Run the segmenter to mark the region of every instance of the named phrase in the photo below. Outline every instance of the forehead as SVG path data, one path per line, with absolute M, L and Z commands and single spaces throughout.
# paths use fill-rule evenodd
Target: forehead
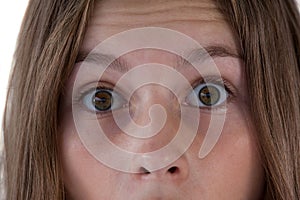
M 199 42 L 202 46 L 216 45 L 220 42 L 225 46 L 232 47 L 236 44 L 231 30 L 224 18 L 218 10 L 213 1 L 209 0 L 133 0 L 105 0 L 101 1 L 96 1 L 93 14 L 92 14 L 84 40 L 80 51 L 88 52 L 94 48 L 97 44 L 115 34 L 135 28 L 146 27 L 162 27 L 175 30 L 185 34 Z
M 182 22 L 192 20 L 218 20 L 222 18 L 222 17 L 218 11 L 216 5 L 210 0 L 143 0 L 105 0 L 96 2 L 94 16 L 99 16 L 103 17 L 108 16 L 114 16 L 110 20 L 111 23 L 115 23 L 119 25 L 119 22 L 125 21 L 129 22 L 121 24 L 125 27 L 130 26 L 142 26 L 160 24 L 166 24 L 171 22 L 178 21 Z M 130 20 L 134 19 L 134 21 Z

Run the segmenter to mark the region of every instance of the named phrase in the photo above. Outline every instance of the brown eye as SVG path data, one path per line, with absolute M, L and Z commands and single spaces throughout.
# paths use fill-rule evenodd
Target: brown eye
M 229 94 L 225 88 L 226 87 L 221 84 L 209 83 L 202 83 L 193 89 L 193 92 L 188 95 L 185 102 L 192 106 L 196 106 L 202 108 L 211 108 L 216 107 L 224 103 L 227 99 L 229 95 Z
M 98 88 L 89 91 L 82 96 L 82 102 L 85 107 L 89 110 L 95 112 L 102 112 L 109 111 L 121 108 L 127 105 L 127 101 L 120 95 L 116 92 L 110 89 L 106 89 Z
M 207 106 L 211 106 L 217 104 L 220 99 L 220 93 L 216 87 L 211 85 L 207 86 L 205 86 L 200 90 L 198 95 L 199 99 L 203 104 Z
M 112 94 L 108 91 L 104 90 L 100 90 L 96 92 L 92 101 L 93 101 L 93 104 L 96 110 L 101 111 L 106 111 L 110 109 L 113 103 L 113 101 Z

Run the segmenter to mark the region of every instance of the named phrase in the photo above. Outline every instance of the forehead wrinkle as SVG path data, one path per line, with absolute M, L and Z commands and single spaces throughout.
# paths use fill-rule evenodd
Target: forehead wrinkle
M 168 25 L 172 25 L 172 23 L 174 23 L 173 26 L 176 22 L 178 24 L 187 22 L 192 24 L 195 23 L 201 23 L 202 25 L 206 24 L 215 23 L 222 23 L 221 20 L 206 20 L 188 19 L 182 19 L 180 20 L 172 19 L 170 20 L 164 20 L 148 22 L 143 21 L 139 22 L 136 21 L 136 22 L 130 24 L 123 24 L 116 22 L 117 23 L 111 22 L 112 23 L 107 22 L 95 23 L 93 25 L 101 27 L 104 29 L 108 29 L 108 28 L 112 29 L 116 28 L 115 29 L 119 30 L 123 28 L 125 29 L 128 28 L 148 27 L 164 27 Z
M 202 22 L 209 21 L 223 21 L 223 17 L 214 4 L 206 2 L 198 1 L 178 1 L 174 0 L 172 1 L 158 1 L 158 4 L 153 3 L 149 3 L 149 1 L 139 1 L 135 4 L 128 3 L 127 5 L 125 2 L 133 2 L 131 1 L 121 1 L 117 3 L 112 3 L 109 1 L 98 2 L 94 14 L 91 18 L 96 19 L 91 21 L 91 25 L 104 25 L 106 24 L 114 26 L 117 25 L 124 25 L 124 21 L 127 26 L 147 25 L 151 25 L 154 23 L 169 23 L 174 22 L 197 21 Z M 106 17 L 108 16 L 114 16 L 112 17 Z M 113 4 L 114 6 L 110 5 Z
M 89 23 L 83 44 L 80 48 L 81 51 L 88 52 L 95 47 L 95 45 L 115 34 L 134 28 L 147 27 L 147 26 L 158 27 L 162 27 L 178 31 L 198 41 L 201 45 L 208 46 L 214 44 L 219 44 L 227 46 L 233 46 L 232 49 L 235 50 L 234 46 L 235 46 L 234 40 L 229 40 L 229 43 L 224 40 L 224 38 L 219 41 L 212 40 L 214 35 L 226 31 L 227 29 L 230 34 L 226 21 L 218 10 L 215 4 L 210 0 L 174 0 L 170 1 L 166 0 L 105 0 L 97 2 L 94 10 L 94 14 Z M 225 33 L 225 37 L 229 37 Z M 190 27 L 196 27 L 194 29 Z
M 97 1 L 95 7 L 98 8 L 105 8 L 104 12 L 105 11 L 109 13 L 111 12 L 116 13 L 120 12 L 124 12 L 136 14 L 149 14 L 149 12 L 162 11 L 168 9 L 174 9 L 182 7 L 196 7 L 208 9 L 212 8 L 216 8 L 216 5 L 210 0 L 155 0 L 121 0 L 123 1 L 117 0 L 103 0 L 101 1 Z

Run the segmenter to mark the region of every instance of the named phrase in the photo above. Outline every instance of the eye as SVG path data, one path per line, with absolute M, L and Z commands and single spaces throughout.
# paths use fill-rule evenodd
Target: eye
M 103 112 L 121 108 L 125 103 L 125 100 L 117 93 L 109 89 L 101 89 L 97 88 L 97 89 L 91 91 L 86 94 L 83 98 L 83 104 L 90 110 L 96 112 Z
M 203 83 L 194 88 L 194 89 L 192 93 L 187 96 L 186 100 L 189 105 L 205 108 L 210 108 L 218 106 L 223 104 L 226 100 L 228 96 L 228 92 L 226 91 L 225 87 L 220 85 L 221 84 L 209 83 Z

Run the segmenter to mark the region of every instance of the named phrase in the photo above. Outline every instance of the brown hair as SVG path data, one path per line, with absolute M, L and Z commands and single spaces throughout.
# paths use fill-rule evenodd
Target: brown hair
M 300 19 L 296 2 L 292 0 L 238 0 L 230 0 L 226 1 L 222 0 L 216 0 L 219 6 L 221 11 L 227 18 L 230 24 L 236 32 L 240 43 L 242 54 L 246 69 L 249 97 L 251 98 L 250 105 L 253 116 L 252 116 L 257 129 L 260 148 L 266 175 L 266 184 L 265 199 L 274 199 L 279 200 L 300 198 L 300 134 L 300 42 Z
M 55 0 L 31 0 L 23 21 L 15 55 L 14 65 L 9 87 L 7 104 L 3 124 L 5 148 L 5 182 L 7 199 L 64 199 L 64 192 L 61 176 L 57 141 L 59 98 L 63 91 L 64 84 L 71 72 L 79 49 L 94 2 L 90 0 L 81 1 Z M 299 199 L 300 183 L 299 177 L 300 167 L 299 161 L 300 129 L 300 110 L 299 106 L 300 98 L 300 27 L 299 14 L 294 1 L 278 0 L 216 0 L 219 7 L 236 33 L 241 46 L 246 68 L 249 94 L 251 98 L 251 108 L 253 112 L 253 119 L 258 131 L 258 135 L 266 177 L 265 199 Z M 283 98 L 284 93 L 289 95 Z
M 60 0 L 31 0 L 25 14 L 18 40 L 14 58 L 13 70 L 9 86 L 8 96 L 4 120 L 5 170 L 5 182 L 7 198 L 12 200 L 21 199 L 40 199 L 63 199 L 63 185 L 60 176 L 60 171 L 57 140 L 58 113 L 59 97 L 62 92 L 65 82 L 69 75 L 75 62 L 79 47 L 83 38 L 85 29 L 93 4 L 93 0 L 78 1 Z

